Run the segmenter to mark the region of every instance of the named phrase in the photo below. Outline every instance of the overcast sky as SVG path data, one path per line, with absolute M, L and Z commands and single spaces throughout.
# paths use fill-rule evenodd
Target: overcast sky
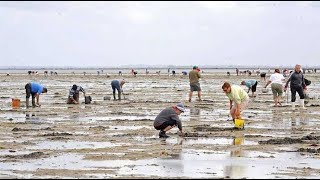
M 0 66 L 117 66 L 133 64 L 160 65 L 293 65 L 298 63 L 304 66 L 319 65 L 320 59 L 320 2 L 304 1 L 249 2 L 187 1 L 159 1 L 122 2 L 98 1 L 94 2 L 68 1 L 60 2 L 24 1 L 0 1 Z

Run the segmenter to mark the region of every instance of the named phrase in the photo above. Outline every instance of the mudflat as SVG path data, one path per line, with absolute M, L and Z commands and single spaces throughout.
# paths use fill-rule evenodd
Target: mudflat
M 135 77 L 130 74 L 112 74 L 106 75 L 88 74 L 30 75 L 24 74 L 0 75 L 0 94 L 0 178 L 7 178 L 274 178 L 320 178 L 319 154 L 320 150 L 320 103 L 318 98 L 320 93 L 320 73 L 310 73 L 305 76 L 313 82 L 308 88 L 309 97 L 306 110 L 300 109 L 298 94 L 296 109 L 292 110 L 290 104 L 290 94 L 283 96 L 282 107 L 273 107 L 273 98 L 271 89 L 267 92 L 261 92 L 266 82 L 256 75 L 231 75 L 221 72 L 203 73 L 200 83 L 202 90 L 202 101 L 197 101 L 197 92 L 193 93 L 192 101 L 188 102 L 189 85 L 188 76 L 177 73 L 175 76 L 163 74 L 139 74 Z M 238 85 L 245 79 L 257 79 L 258 83 L 256 97 L 250 97 L 249 107 L 242 114 L 245 121 L 245 129 L 235 129 L 229 113 L 229 101 L 221 87 L 225 80 Z M 174 128 L 167 133 L 170 137 L 166 139 L 158 138 L 158 131 L 153 128 L 153 121 L 160 111 L 179 102 L 183 102 L 187 110 L 180 116 L 184 132 L 182 137 L 177 134 L 178 129 Z M 41 107 L 25 108 L 25 84 L 31 81 L 36 81 L 48 87 L 48 93 L 39 95 Z M 91 104 L 84 104 L 84 96 L 80 93 L 80 104 L 76 105 L 66 104 L 69 89 L 74 84 L 81 85 L 92 99 Z M 124 94 L 121 101 L 113 101 L 111 84 L 112 79 L 124 79 L 128 82 L 123 87 Z M 13 97 L 22 100 L 19 108 L 13 108 L 11 104 Z

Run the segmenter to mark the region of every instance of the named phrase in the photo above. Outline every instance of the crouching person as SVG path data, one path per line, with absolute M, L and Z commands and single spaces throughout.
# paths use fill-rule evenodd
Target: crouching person
M 69 94 L 67 102 L 67 104 L 79 104 L 79 93 L 80 91 L 83 92 L 84 97 L 86 97 L 86 93 L 84 89 L 80 86 L 77 86 L 75 83 L 69 91 Z
M 182 135 L 182 124 L 180 118 L 179 120 L 179 115 L 183 112 L 185 112 L 185 108 L 183 104 L 181 103 L 171 107 L 168 107 L 162 110 L 155 119 L 154 122 L 154 127 L 156 130 L 160 130 L 159 134 L 159 138 L 166 138 L 170 137 L 165 133 L 174 127 L 177 126 L 179 130 L 179 134 Z

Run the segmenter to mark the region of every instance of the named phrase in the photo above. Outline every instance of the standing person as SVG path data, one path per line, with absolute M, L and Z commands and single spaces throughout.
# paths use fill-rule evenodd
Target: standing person
M 271 82 L 271 87 L 273 95 L 275 105 L 273 106 L 277 107 L 279 103 L 280 107 L 281 105 L 281 99 L 283 92 L 283 82 L 285 79 L 283 75 L 283 74 L 280 73 L 280 69 L 275 69 L 275 70 L 274 74 L 271 75 L 267 83 L 264 88 L 266 88 Z
M 239 74 L 239 70 L 240 69 L 236 68 L 236 73 L 238 77 Z
M 291 74 L 285 85 L 284 91 L 285 90 L 286 92 L 289 82 L 290 82 L 291 99 L 292 105 L 292 109 L 294 110 L 295 108 L 296 92 L 298 92 L 300 99 L 300 105 L 302 109 L 306 109 L 304 105 L 305 92 L 307 89 L 302 71 L 301 70 L 301 65 L 297 64 L 295 67 L 295 71 Z
M 248 87 L 248 89 L 247 93 L 249 93 L 250 89 L 252 92 L 252 97 L 254 97 L 254 93 L 256 92 L 256 88 L 258 83 L 259 82 L 253 79 L 247 79 L 249 80 L 245 80 L 241 82 L 241 85 L 246 85 L 244 86 Z
M 266 74 L 267 73 L 264 72 L 260 73 L 261 81 L 262 79 L 265 83 L 266 79 Z M 270 73 L 270 68 L 269 71 Z
M 247 108 L 249 100 L 249 97 L 245 90 L 241 88 L 241 87 L 237 85 L 232 85 L 231 87 L 230 83 L 226 82 L 225 82 L 222 87 L 222 88 L 226 95 L 229 99 L 230 103 L 230 114 L 232 117 L 234 122 L 236 118 L 237 119 L 242 119 L 241 115 L 241 111 L 242 111 Z
M 26 93 L 26 107 L 29 108 L 29 99 L 31 94 L 32 96 L 32 107 L 40 107 L 39 98 L 40 94 L 43 93 L 47 93 L 47 88 L 46 88 L 42 85 L 38 83 L 34 82 L 30 82 L 25 85 Z M 36 102 L 35 100 L 36 98 Z
M 185 112 L 185 108 L 183 104 L 182 103 L 178 103 L 177 105 L 163 109 L 157 116 L 154 121 L 154 127 L 156 130 L 160 130 L 159 134 L 159 138 L 166 138 L 170 137 L 165 133 L 174 127 L 177 126 L 179 130 L 179 135 L 182 135 L 182 124 L 180 118 L 179 120 L 179 115 L 183 112 Z
M 79 92 L 81 91 L 83 94 L 85 99 L 86 95 L 86 93 L 84 89 L 80 86 L 77 86 L 75 83 L 69 91 L 69 94 L 67 102 L 67 104 L 79 104 Z
M 115 101 L 116 99 L 116 91 L 115 93 L 116 89 L 118 93 L 118 100 L 122 100 L 121 99 L 122 86 L 125 84 L 125 80 L 123 79 L 121 80 L 113 80 L 111 81 L 111 85 L 113 92 L 113 97 Z
M 189 101 L 190 103 L 192 98 L 193 92 L 193 91 L 197 91 L 198 93 L 198 97 L 199 99 L 197 100 L 202 101 L 201 96 L 201 89 L 200 85 L 199 78 L 201 78 L 201 77 L 198 66 L 193 66 L 193 70 L 190 71 L 189 74 L 190 89 L 189 96 Z

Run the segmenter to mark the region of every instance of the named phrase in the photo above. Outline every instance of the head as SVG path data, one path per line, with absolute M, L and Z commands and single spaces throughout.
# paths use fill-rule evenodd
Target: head
M 241 85 L 245 85 L 245 81 L 241 81 Z
M 195 70 L 199 67 L 195 65 L 194 67 L 193 65 L 193 70 Z
M 185 108 L 183 104 L 181 103 L 176 104 L 178 105 L 173 106 L 173 107 L 175 110 L 179 115 L 184 112 L 185 112 Z
M 42 93 L 47 93 L 47 88 L 44 87 Z
M 72 87 L 73 90 L 76 90 L 77 89 L 77 85 L 75 83 Z
M 280 69 L 276 68 L 278 69 L 275 69 L 275 73 L 280 73 Z
M 120 82 L 121 88 L 126 82 L 123 78 Z
M 223 91 L 226 93 L 230 93 L 231 91 L 231 86 L 229 82 L 225 82 L 222 87 Z
M 301 65 L 297 64 L 295 66 L 295 70 L 296 72 L 300 72 L 301 70 Z

